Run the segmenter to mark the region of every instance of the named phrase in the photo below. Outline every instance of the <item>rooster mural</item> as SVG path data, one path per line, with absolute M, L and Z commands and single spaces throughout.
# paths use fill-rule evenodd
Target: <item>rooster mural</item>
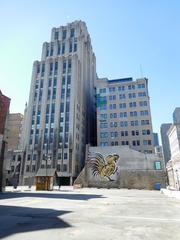
M 91 168 L 93 176 L 97 176 L 104 177 L 108 178 L 109 181 L 115 181 L 110 177 L 113 175 L 117 172 L 118 169 L 116 163 L 119 158 L 119 155 L 115 154 L 110 154 L 106 157 L 104 158 L 102 154 L 98 153 L 89 153 L 88 158 L 88 166 Z

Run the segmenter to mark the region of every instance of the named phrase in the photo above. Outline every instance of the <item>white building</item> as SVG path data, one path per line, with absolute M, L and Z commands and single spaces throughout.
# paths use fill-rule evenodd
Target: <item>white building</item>
M 56 169 L 59 173 L 62 183 L 65 182 L 65 184 L 72 183 L 73 179 L 77 176 L 84 164 L 85 147 L 86 143 L 93 143 L 95 140 L 95 101 L 94 82 L 96 78 L 96 60 L 92 49 L 90 37 L 85 23 L 81 21 L 76 21 L 63 26 L 52 29 L 51 36 L 51 41 L 43 44 L 41 61 L 35 61 L 33 67 L 31 84 L 26 120 L 25 148 L 26 152 L 24 179 L 24 184 L 29 184 L 34 182 L 34 178 L 37 172 L 41 168 L 51 168 Z
M 170 145 L 171 155 L 171 159 L 167 164 L 167 170 L 168 174 L 169 182 L 170 187 L 172 187 L 178 190 L 180 190 L 180 124 L 173 124 L 170 128 L 168 132 L 168 136 Z
M 116 146 L 127 145 L 131 148 L 144 153 L 154 153 L 153 133 L 151 116 L 150 103 L 148 89 L 148 79 L 144 78 L 135 80 L 134 82 L 132 78 L 115 79 L 111 80 L 105 79 L 99 79 L 96 81 L 97 103 L 97 136 L 98 146 Z

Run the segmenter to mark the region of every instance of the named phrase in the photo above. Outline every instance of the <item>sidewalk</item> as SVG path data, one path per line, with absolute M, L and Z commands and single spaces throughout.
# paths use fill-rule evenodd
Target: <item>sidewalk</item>
M 180 199 L 180 191 L 166 189 L 162 188 L 160 191 L 161 193 L 169 197 L 171 197 L 175 198 Z

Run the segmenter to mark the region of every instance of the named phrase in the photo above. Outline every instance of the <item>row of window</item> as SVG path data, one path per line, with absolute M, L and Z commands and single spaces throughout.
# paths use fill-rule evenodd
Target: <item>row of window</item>
M 66 48 L 67 44 L 64 42 L 60 43 L 59 41 L 58 44 L 57 48 L 56 48 L 51 44 L 51 47 L 47 47 L 46 53 L 46 57 L 53 56 L 62 55 L 66 53 L 66 51 L 70 52 L 68 53 L 76 52 L 77 50 L 77 39 L 75 38 L 72 40 L 73 39 L 69 40 L 68 50 L 67 51 Z M 55 48 L 56 50 L 56 51 L 55 53 Z
M 132 90 L 139 89 L 143 89 L 145 88 L 145 84 L 143 83 L 139 83 L 141 84 L 135 84 L 137 85 L 131 84 L 127 86 L 124 85 L 116 87 L 112 87 L 99 89 L 99 93 L 106 93 L 111 92 L 109 93 L 119 91 Z
M 68 32 L 66 29 L 63 29 L 61 33 L 61 35 L 59 31 L 55 31 L 54 34 L 54 40 L 60 40 L 60 36 L 62 40 L 64 40 L 68 37 L 72 38 L 73 37 L 75 36 L 75 30 L 76 29 L 72 28 L 70 29 L 69 34 L 67 34 Z
M 71 87 L 70 83 L 71 85 L 71 75 L 68 75 L 67 78 L 67 80 L 65 76 L 62 77 L 62 84 L 61 95 L 61 99 L 64 99 L 65 98 L 66 84 L 67 86 L 67 96 L 68 100 L 70 97 Z M 52 86 L 52 79 L 50 78 L 48 82 L 47 99 L 48 100 L 50 100 L 52 95 L 52 99 L 56 99 L 56 92 L 57 88 L 56 87 L 57 83 L 57 79 L 55 78 L 53 82 L 53 89 Z M 44 89 L 40 89 L 38 92 L 38 89 L 36 89 L 34 95 L 34 100 L 35 102 L 38 98 L 38 101 L 41 101 L 42 100 L 43 90 Z
M 140 131 L 138 130 L 134 130 L 130 132 L 126 131 L 122 131 L 116 132 L 118 131 L 108 132 L 100 132 L 100 138 L 108 138 L 109 136 L 112 137 L 120 137 L 129 136 L 131 133 L 131 136 L 138 136 L 140 135 Z M 142 130 L 141 133 L 143 135 L 150 135 L 151 131 L 148 129 L 144 130 Z
M 118 113 L 114 113 L 106 114 L 108 113 L 102 114 L 100 114 L 100 120 L 104 120 L 108 118 L 108 117 L 111 118 L 117 118 L 121 117 L 119 118 L 124 118 L 128 117 L 128 113 L 126 112 L 122 112 Z M 129 116 L 132 117 L 137 117 L 138 115 L 139 114 L 141 116 L 145 116 L 149 115 L 149 114 L 148 110 L 142 110 L 144 111 L 140 111 L 139 113 L 137 111 L 133 111 L 129 112 Z
M 64 61 L 63 59 L 62 66 L 62 71 L 64 75 L 66 73 L 66 69 L 69 74 L 71 71 L 72 63 L 71 59 L 65 59 Z M 49 70 L 49 75 L 52 75 L 53 74 L 53 70 L 55 75 L 58 74 L 58 71 L 60 63 L 56 61 L 57 62 L 50 62 L 49 65 L 48 72 Z M 40 67 L 40 63 L 38 66 L 37 64 L 37 73 L 38 75 L 41 71 L 41 77 L 45 76 L 44 75 L 45 69 L 45 64 L 42 64 Z M 40 72 L 40 68 L 41 66 L 41 70 Z
M 138 103 L 140 107 L 143 107 L 148 105 L 148 102 L 146 101 L 142 101 L 138 102 L 131 102 L 129 103 L 129 107 L 133 108 L 131 107 L 137 107 L 137 105 Z M 119 109 L 126 108 L 127 108 L 127 103 L 120 103 L 119 105 Z M 109 104 L 109 108 L 110 110 L 115 109 L 117 108 L 117 104 Z
M 128 95 L 124 94 L 119 94 L 119 99 L 126 99 L 127 96 L 129 99 L 139 97 L 143 97 L 147 96 L 146 92 L 138 92 L 137 94 L 135 93 L 129 93 Z M 109 98 L 110 101 L 115 100 L 116 100 L 118 96 L 116 95 L 110 95 Z
M 120 126 L 121 127 L 127 127 L 128 125 L 132 126 L 136 126 L 140 125 L 145 126 L 143 125 L 148 125 L 150 124 L 150 120 L 142 120 L 140 121 L 137 120 L 133 121 L 129 121 L 131 122 L 126 121 L 114 122 L 110 122 L 109 126 L 108 127 L 108 123 L 105 122 L 104 124 L 104 122 L 99 124 L 100 129 L 101 128 L 116 127 Z
M 68 165 L 64 164 L 63 165 L 57 164 L 57 171 L 59 171 L 66 172 L 67 170 L 67 166 Z M 31 172 L 29 171 L 34 172 L 36 171 L 36 165 L 31 165 L 33 166 L 27 165 L 26 166 L 26 172 Z M 53 167 L 52 166 L 48 164 L 47 166 L 43 164 L 42 163 L 41 168 L 45 168 L 49 169 Z
M 107 146 L 111 145 L 112 146 L 125 145 L 129 145 L 131 144 L 133 146 L 137 146 L 146 145 L 144 146 L 148 145 L 152 145 L 152 141 L 150 140 L 143 140 L 141 145 L 140 140 L 132 140 L 134 141 L 129 142 L 131 141 L 119 141 L 121 142 L 117 141 L 111 141 L 109 145 L 109 142 L 100 142 L 100 146 Z

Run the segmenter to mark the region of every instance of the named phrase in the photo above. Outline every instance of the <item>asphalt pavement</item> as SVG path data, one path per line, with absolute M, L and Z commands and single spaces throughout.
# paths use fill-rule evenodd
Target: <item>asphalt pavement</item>
M 53 192 L 41 191 L 36 192 L 32 190 L 16 191 L 5 192 L 0 194 L 0 239 L 16 240 L 30 240 L 34 239 L 51 240 L 127 240 L 176 240 L 180 239 L 180 200 L 168 197 L 162 194 L 158 191 L 118 189 L 96 189 L 92 188 L 86 189 L 80 189 L 65 188 Z

